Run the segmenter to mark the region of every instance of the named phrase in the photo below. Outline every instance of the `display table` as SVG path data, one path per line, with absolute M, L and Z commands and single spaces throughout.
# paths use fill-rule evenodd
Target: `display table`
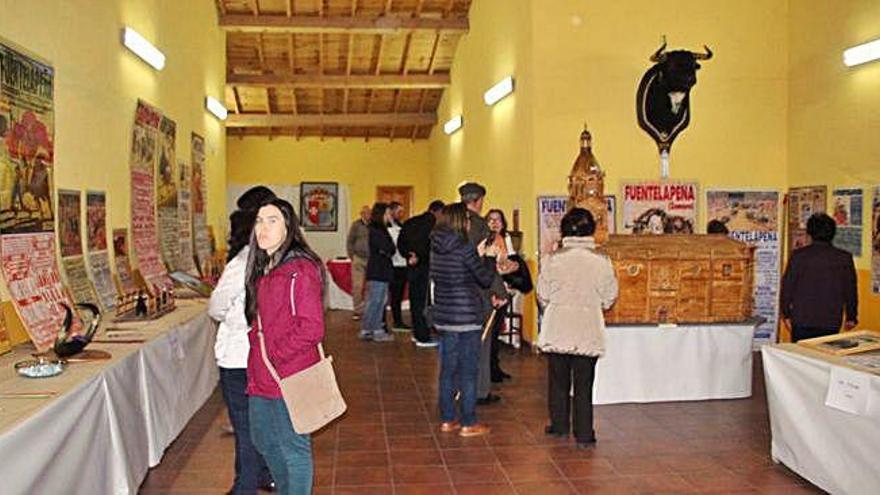
M 757 321 L 738 324 L 685 325 L 672 327 L 659 327 L 655 325 L 638 325 L 634 326 L 616 325 L 607 327 L 606 353 L 598 362 L 594 387 L 594 404 L 658 402 L 742 398 L 751 396 L 752 384 L 752 338 Z
M 219 376 L 213 354 L 214 325 L 205 313 L 205 301 L 179 301 L 176 311 L 156 321 L 136 324 L 126 323 L 125 327 L 137 327 L 148 340 L 144 343 L 124 344 L 92 343 L 88 348 L 109 351 L 113 357 L 105 361 L 71 364 L 63 374 L 53 378 L 31 379 L 18 377 L 12 363 L 29 357 L 25 351 L 17 350 L 0 358 L 0 393 L 57 392 L 54 397 L 46 399 L 22 398 L 0 399 L 0 477 L 3 493 L 16 494 L 41 493 L 136 493 L 149 468 L 159 463 L 165 450 L 214 390 Z
M 831 372 L 835 366 L 850 367 L 839 358 L 822 354 L 794 344 L 780 344 L 762 347 L 762 354 L 771 427 L 771 456 L 820 488 L 834 494 L 875 494 L 880 492 L 880 470 L 877 466 L 880 441 L 880 377 L 865 372 L 870 384 L 866 415 L 858 415 L 825 406 Z
M 329 275 L 328 288 L 328 303 L 330 309 L 336 309 L 353 310 L 353 305 L 351 293 L 352 291 L 352 264 L 350 259 L 331 259 L 326 262 L 327 271 Z

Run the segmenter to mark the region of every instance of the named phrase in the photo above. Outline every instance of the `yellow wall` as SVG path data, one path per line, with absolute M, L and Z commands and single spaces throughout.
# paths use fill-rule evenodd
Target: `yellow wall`
M 873 197 L 871 188 L 880 184 L 880 139 L 880 121 L 877 117 L 880 107 L 880 61 L 848 69 L 842 62 L 843 49 L 880 37 L 880 3 L 861 0 L 841 0 L 833 2 L 818 0 L 799 0 L 792 3 L 788 31 L 790 50 L 788 137 L 788 176 L 791 186 L 825 184 L 831 189 L 838 187 L 861 187 L 865 189 L 863 255 L 854 259 L 859 270 L 861 328 L 880 329 L 880 297 L 870 292 L 870 203 Z
M 376 199 L 376 185 L 411 185 L 414 189 L 413 207 L 415 214 L 424 211 L 429 201 L 428 146 L 424 141 L 399 140 L 391 142 L 387 140 L 374 140 L 370 141 L 331 139 L 322 141 L 313 137 L 297 141 L 293 136 L 270 139 L 263 137 L 229 138 L 227 149 L 227 176 L 230 184 L 246 185 L 255 184 L 298 184 L 303 181 L 331 181 L 349 185 L 351 192 L 352 215 L 356 215 L 360 205 L 371 205 Z
M 91 1 L 47 0 L 38 1 L 0 0 L 0 38 L 50 63 L 55 68 L 55 163 L 54 180 L 56 188 L 106 190 L 109 227 L 129 227 L 129 159 L 131 134 L 137 98 L 143 99 L 159 108 L 177 123 L 177 159 L 190 162 L 190 133 L 194 131 L 206 138 L 208 223 L 216 226 L 219 240 L 224 238 L 226 169 L 225 134 L 222 124 L 204 110 L 204 97 L 210 94 L 222 100 L 225 80 L 225 36 L 217 26 L 215 2 L 208 0 L 143 0 Z M 123 25 L 129 25 L 151 40 L 165 53 L 167 59 L 164 71 L 156 72 L 127 51 L 120 43 Z M 3 296 L 9 298 L 4 286 Z

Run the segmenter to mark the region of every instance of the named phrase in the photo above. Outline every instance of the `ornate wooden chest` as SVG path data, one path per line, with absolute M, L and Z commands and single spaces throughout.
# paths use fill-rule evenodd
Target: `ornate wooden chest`
M 743 321 L 752 316 L 753 248 L 745 244 L 720 235 L 611 235 L 601 249 L 611 258 L 617 275 L 620 290 L 617 302 L 606 314 L 606 323 L 698 323 Z

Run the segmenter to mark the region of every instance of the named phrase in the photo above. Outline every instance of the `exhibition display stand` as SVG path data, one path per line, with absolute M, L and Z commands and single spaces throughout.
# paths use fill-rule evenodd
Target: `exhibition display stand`
M 146 341 L 141 343 L 92 343 L 88 349 L 105 350 L 113 355 L 110 360 L 70 364 L 65 372 L 54 378 L 30 379 L 19 377 L 13 368 L 14 362 L 28 358 L 27 352 L 20 349 L 0 358 L 0 410 L 0 450 L 3 454 L 0 470 L 4 493 L 136 493 L 149 468 L 158 465 L 166 449 L 215 389 L 218 373 L 213 351 L 215 335 L 214 324 L 206 315 L 204 300 L 178 301 L 178 309 L 158 320 L 131 325 Z
M 594 386 L 594 404 L 633 403 L 745 398 L 752 394 L 752 342 L 756 321 L 740 323 L 666 326 L 650 325 L 609 325 L 606 332 L 606 354 L 598 361 Z
M 833 494 L 876 494 L 880 485 L 880 472 L 875 463 L 880 442 L 880 376 L 854 369 L 841 358 L 813 351 L 796 344 L 780 344 L 762 347 L 762 353 L 771 429 L 771 456 L 818 487 Z M 846 387 L 844 396 L 834 397 L 841 387 Z

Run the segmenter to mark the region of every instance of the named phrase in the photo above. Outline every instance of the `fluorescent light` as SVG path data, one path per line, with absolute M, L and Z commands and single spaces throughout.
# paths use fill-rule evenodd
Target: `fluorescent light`
M 445 133 L 449 136 L 461 128 L 463 124 L 463 116 L 459 115 L 452 118 L 445 123 L 443 128 Z
M 126 26 L 123 31 L 123 44 L 130 50 L 147 63 L 157 70 L 162 70 L 165 64 L 165 55 L 152 44 L 136 31 Z
M 221 102 L 214 98 L 210 96 L 206 96 L 205 103 L 207 110 L 220 120 L 226 120 L 228 112 L 226 108 Z
M 484 102 L 490 106 L 494 104 L 508 95 L 513 92 L 513 78 L 509 76 L 500 81 L 487 91 L 484 94 Z
M 869 62 L 880 58 L 880 39 L 879 39 L 850 48 L 844 51 L 843 56 L 845 65 L 849 66 L 853 66 Z

